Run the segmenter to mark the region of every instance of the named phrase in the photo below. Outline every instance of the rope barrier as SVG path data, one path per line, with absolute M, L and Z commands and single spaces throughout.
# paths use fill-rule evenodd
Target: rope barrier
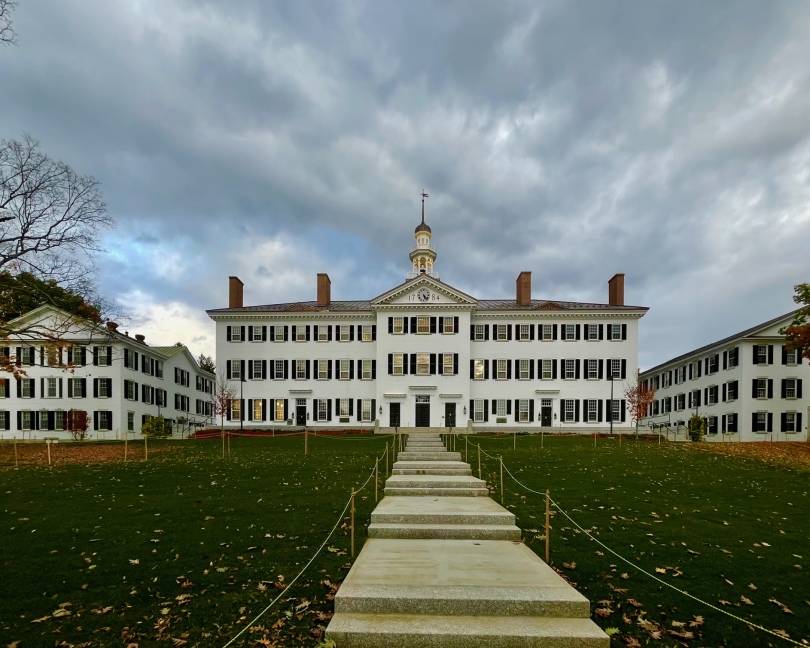
M 287 587 L 274 598 L 251 622 L 247 624 L 232 638 L 222 648 L 228 648 L 263 616 L 286 594 L 287 594 L 294 584 L 309 567 L 327 544 L 343 520 L 346 513 L 354 498 L 358 494 L 367 486 L 374 474 L 374 469 L 373 467 L 366 481 L 360 489 L 354 492 L 347 501 L 335 524 L 323 542 L 302 569 L 290 582 Z
M 622 556 L 595 537 L 572 518 L 546 493 L 534 490 L 519 481 L 504 464 L 504 468 L 509 476 L 520 486 L 530 492 L 548 498 L 552 505 L 576 527 L 584 534 L 618 559 L 661 584 L 693 600 L 742 623 L 799 646 L 806 645 L 792 639 L 779 634 L 769 629 L 731 613 L 672 585 L 666 581 L 658 577 Z

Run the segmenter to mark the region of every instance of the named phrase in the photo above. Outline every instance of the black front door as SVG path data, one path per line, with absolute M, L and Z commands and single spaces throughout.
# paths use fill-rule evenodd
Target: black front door
M 400 418 L 400 403 L 390 403 L 390 414 L 389 419 L 390 423 L 390 427 L 401 427 Z
M 445 403 L 445 424 L 447 427 L 452 428 L 456 426 L 456 403 Z
M 416 403 L 416 411 L 415 415 L 416 427 L 430 427 L 430 404 L 429 403 Z
M 306 426 L 306 405 L 296 405 L 296 426 Z
M 541 426 L 546 427 L 551 427 L 552 423 L 552 407 L 541 407 Z

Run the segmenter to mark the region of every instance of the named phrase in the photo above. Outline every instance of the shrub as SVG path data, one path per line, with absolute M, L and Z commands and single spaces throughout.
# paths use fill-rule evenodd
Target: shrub
M 172 428 L 170 420 L 169 422 L 162 416 L 150 417 L 142 424 L 141 431 L 142 435 L 149 437 L 166 437 L 171 435 Z
M 688 421 L 688 431 L 691 441 L 702 441 L 706 430 L 706 419 L 697 414 L 693 414 Z

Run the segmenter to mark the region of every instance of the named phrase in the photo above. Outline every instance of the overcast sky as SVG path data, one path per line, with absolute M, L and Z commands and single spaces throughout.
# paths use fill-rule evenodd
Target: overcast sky
M 427 210 L 442 280 L 480 298 L 513 297 L 517 273 L 532 270 L 534 298 L 607 302 L 607 280 L 616 272 L 626 272 L 626 302 L 651 307 L 641 323 L 640 362 L 643 368 L 793 309 L 792 286 L 810 279 L 810 2 L 418 2 L 313 2 L 138 0 L 22 0 L 14 15 L 19 46 L 0 49 L 0 138 L 36 137 L 45 152 L 100 180 L 117 228 L 103 240 L 107 252 L 99 261 L 102 291 L 132 310 L 126 328 L 160 345 L 183 341 L 195 352 L 214 353 L 213 324 L 203 310 L 227 305 L 227 275 L 242 277 L 247 304 L 315 299 L 317 271 L 330 274 L 334 299 L 369 299 L 404 280 L 422 188 L 430 193 Z

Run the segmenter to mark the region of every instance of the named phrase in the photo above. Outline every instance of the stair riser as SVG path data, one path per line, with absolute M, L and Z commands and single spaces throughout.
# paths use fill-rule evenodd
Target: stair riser
M 511 514 L 496 515 L 454 514 L 401 514 L 371 513 L 371 524 L 463 524 L 467 525 L 472 524 L 502 525 L 511 526 L 515 524 L 515 516 Z
M 485 488 L 386 488 L 384 491 L 385 496 L 455 496 L 478 497 L 489 497 L 489 490 Z
M 472 488 L 477 489 L 482 488 L 486 489 L 486 484 L 477 478 L 466 477 L 460 477 L 456 479 L 451 478 L 446 480 L 433 480 L 429 474 L 423 478 L 418 478 L 405 480 L 401 480 L 394 478 L 390 478 L 386 481 L 385 488 Z
M 505 526 L 501 529 L 482 529 L 458 527 L 454 528 L 426 528 L 422 529 L 405 527 L 397 528 L 386 527 L 381 529 L 373 524 L 368 527 L 368 537 L 384 539 L 450 539 L 519 541 L 521 537 L 520 529 Z M 399 609 L 390 611 L 403 611 Z
M 389 596 L 384 594 L 371 597 L 350 597 L 337 595 L 335 599 L 335 613 L 410 614 L 467 616 L 536 617 L 578 619 L 586 619 L 590 617 L 590 606 L 587 602 L 523 600 L 484 597 L 472 599 L 460 592 L 458 597 L 444 595 L 436 598 L 426 598 L 422 596 L 406 597 Z
M 471 476 L 472 474 L 471 469 L 443 469 L 439 468 L 421 469 L 398 469 L 394 468 L 392 472 L 393 475 L 438 475 L 461 476 Z
M 547 637 L 513 636 L 502 634 L 467 636 L 463 635 L 404 632 L 356 633 L 335 631 L 328 629 L 325 637 L 334 641 L 339 648 L 410 648 L 414 647 L 425 648 L 500 648 L 610 648 L 610 638 L 605 634 L 604 638 L 594 637 L 556 636 Z
M 444 453 L 426 452 L 402 452 L 397 455 L 397 460 L 402 461 L 461 461 L 461 454 L 449 452 Z

